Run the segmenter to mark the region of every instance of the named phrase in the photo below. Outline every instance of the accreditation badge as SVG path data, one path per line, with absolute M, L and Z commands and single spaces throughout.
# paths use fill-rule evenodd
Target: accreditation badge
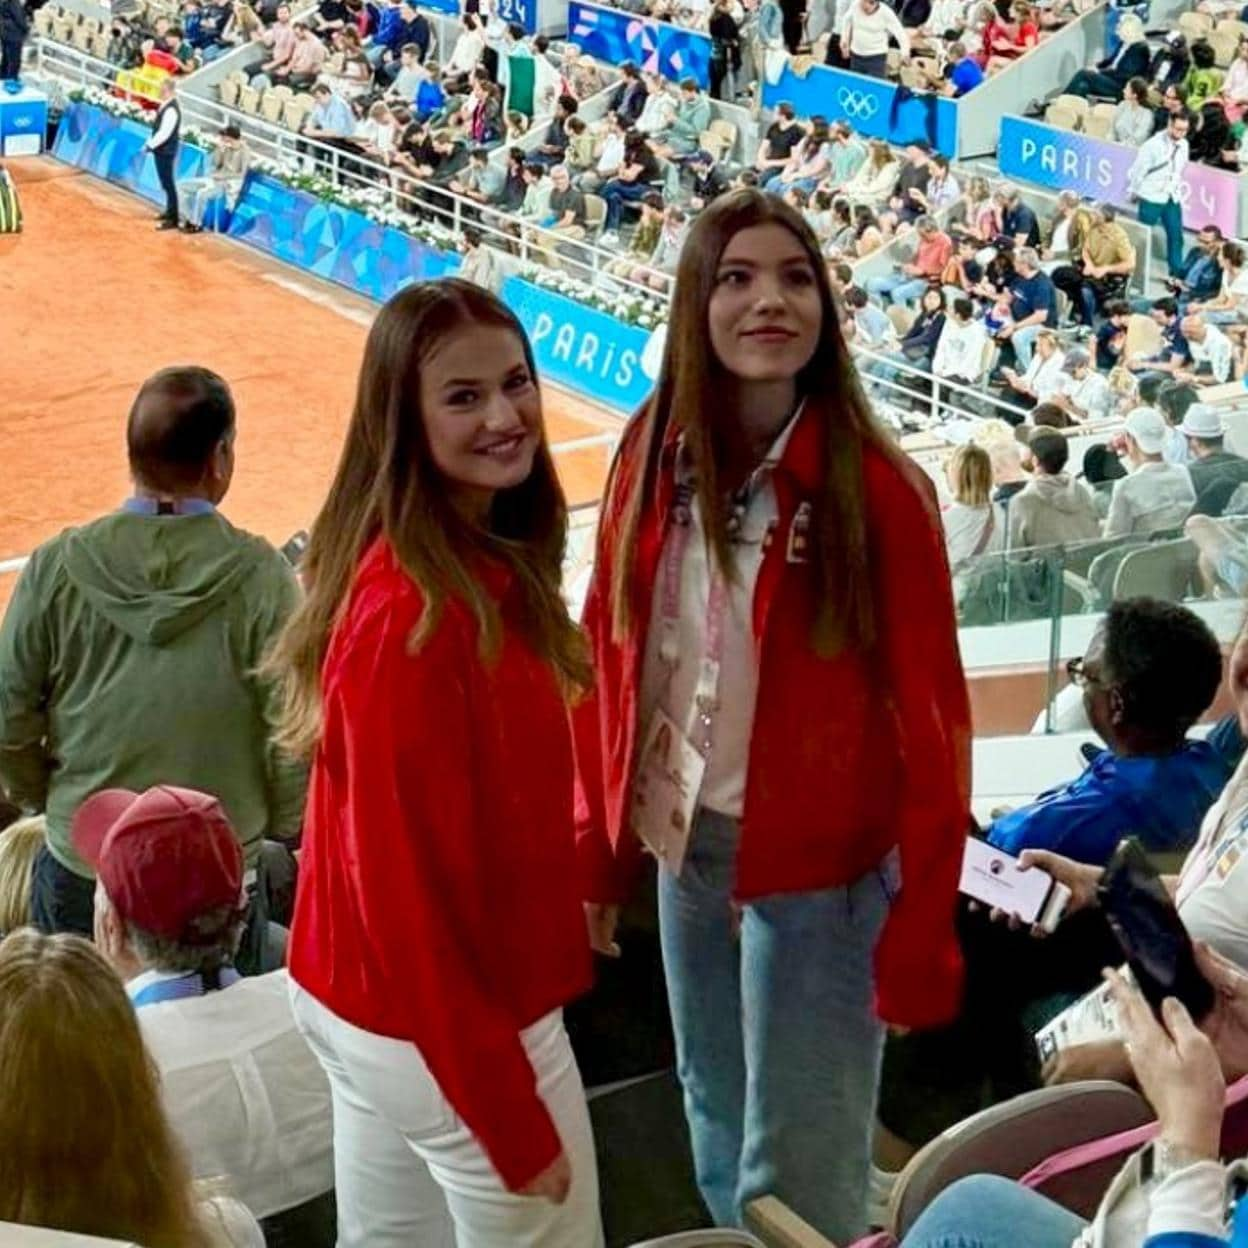
M 681 873 L 707 761 L 681 730 L 662 710 L 656 710 L 645 737 L 635 779 L 630 825 L 633 831 L 666 869 L 676 876 Z

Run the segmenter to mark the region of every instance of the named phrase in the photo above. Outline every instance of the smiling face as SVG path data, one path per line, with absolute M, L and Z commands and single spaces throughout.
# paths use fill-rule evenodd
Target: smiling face
M 722 367 L 742 381 L 775 381 L 791 379 L 809 363 L 819 342 L 823 310 L 812 261 L 797 237 L 782 225 L 768 224 L 741 229 L 727 244 L 720 259 L 708 308 L 708 328 L 712 348 Z
M 434 463 L 457 495 L 469 505 L 487 505 L 497 491 L 520 485 L 530 474 L 543 432 L 540 397 L 519 337 L 507 328 L 470 323 L 448 334 L 422 364 L 420 372 L 420 405 L 428 446 Z

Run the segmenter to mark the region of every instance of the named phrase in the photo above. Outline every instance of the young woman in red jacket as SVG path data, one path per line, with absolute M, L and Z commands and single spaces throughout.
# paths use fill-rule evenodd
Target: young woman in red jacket
M 799 215 L 777 198 L 746 190 L 716 200 L 695 222 L 679 263 L 664 362 L 656 393 L 625 432 L 608 484 L 586 617 L 596 668 L 596 691 L 574 713 L 578 763 L 578 845 L 593 907 L 594 944 L 605 951 L 644 844 L 660 859 L 659 904 L 664 961 L 700 1189 L 717 1223 L 735 1224 L 749 1199 L 775 1192 L 837 1243 L 861 1232 L 884 1022 L 922 1028 L 952 1017 L 961 982 L 953 905 L 969 808 L 969 716 L 939 516 L 928 480 L 877 431 L 847 353 L 817 242 Z
M 590 953 L 575 867 L 572 745 L 565 700 L 590 679 L 584 639 L 567 614 L 559 584 L 568 517 L 544 434 L 534 360 L 520 324 L 494 297 L 462 281 L 411 286 L 384 306 L 368 337 L 352 421 L 331 491 L 313 529 L 305 563 L 306 601 L 287 629 L 272 662 L 285 680 L 284 744 L 313 758 L 298 895 L 289 953 L 296 1016 L 332 1082 L 340 1248 L 593 1248 L 601 1242 L 595 1160 L 584 1094 L 561 1018 L 561 1007 L 591 983 Z

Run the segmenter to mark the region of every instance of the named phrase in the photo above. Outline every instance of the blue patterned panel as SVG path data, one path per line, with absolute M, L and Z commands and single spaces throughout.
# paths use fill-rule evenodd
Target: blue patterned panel
M 674 82 L 692 76 L 703 89 L 708 88 L 711 41 L 707 34 L 613 9 L 571 0 L 568 10 L 568 38 L 591 56 L 614 66 L 630 59 L 647 72 L 656 73 Z

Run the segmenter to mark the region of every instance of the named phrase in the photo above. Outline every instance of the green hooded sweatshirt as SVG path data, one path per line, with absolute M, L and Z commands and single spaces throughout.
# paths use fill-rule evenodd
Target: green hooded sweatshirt
M 300 831 L 307 770 L 282 758 L 269 742 L 278 711 L 275 692 L 255 675 L 257 666 L 299 599 L 299 587 L 291 567 L 268 542 L 234 528 L 218 513 L 155 517 L 119 511 L 81 528 L 67 530 L 38 549 L 24 568 L 0 630 L 0 784 L 23 809 L 46 812 L 49 849 L 64 866 L 88 879 L 93 875 L 69 844 L 72 815 L 85 799 L 103 788 L 143 789 L 167 783 L 211 793 L 221 801 L 243 845 L 248 867 L 255 865 L 263 837 L 287 839 Z

